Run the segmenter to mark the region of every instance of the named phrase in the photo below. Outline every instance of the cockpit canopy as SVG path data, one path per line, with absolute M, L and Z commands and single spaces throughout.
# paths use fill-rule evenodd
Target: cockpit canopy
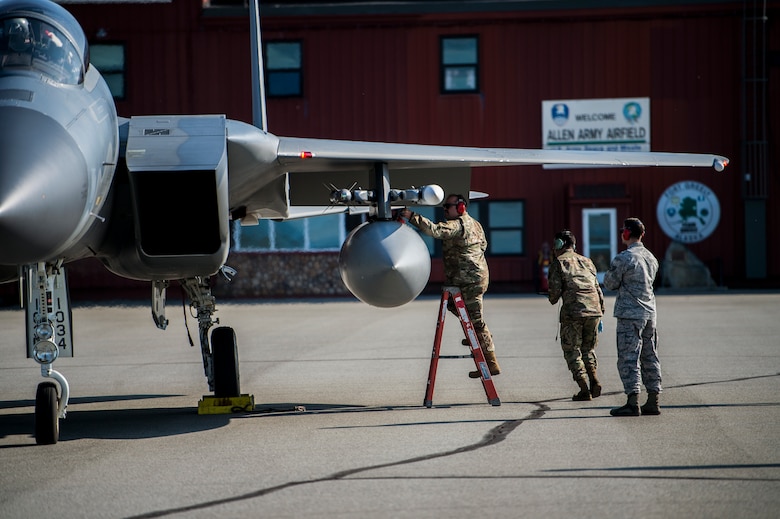
M 0 3 L 0 75 L 27 73 L 40 73 L 54 81 L 66 84 L 79 84 L 83 81 L 88 54 L 86 39 L 72 15 L 56 4 L 31 0 L 11 1 Z M 68 32 L 68 24 L 75 26 L 75 32 Z

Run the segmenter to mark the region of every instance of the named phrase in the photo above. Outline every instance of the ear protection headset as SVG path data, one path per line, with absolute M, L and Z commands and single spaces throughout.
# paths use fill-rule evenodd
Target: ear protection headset
M 644 231 L 644 225 L 639 219 L 635 218 L 629 218 L 624 221 L 624 226 L 621 234 L 622 240 L 629 241 L 632 237 L 639 238 L 643 235 Z
M 560 250 L 567 246 L 573 246 L 575 241 L 571 231 L 565 230 L 556 234 L 553 244 L 554 250 Z
M 460 199 L 459 199 L 456 206 L 456 210 L 459 215 L 461 215 L 465 213 L 466 209 L 466 204 L 464 200 Z

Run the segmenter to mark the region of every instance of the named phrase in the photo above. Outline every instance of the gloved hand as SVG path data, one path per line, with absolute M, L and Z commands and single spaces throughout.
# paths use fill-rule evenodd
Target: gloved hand
M 602 333 L 603 331 L 603 322 L 604 321 L 600 320 L 598 326 L 598 333 Z

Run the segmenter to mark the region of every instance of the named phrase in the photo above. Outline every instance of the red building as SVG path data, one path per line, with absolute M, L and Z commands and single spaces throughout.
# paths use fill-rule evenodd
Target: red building
M 645 244 L 662 259 L 672 241 L 657 219 L 658 204 L 669 188 L 685 180 L 704 187 L 719 205 L 720 220 L 705 238 L 684 245 L 709 268 L 716 283 L 728 286 L 778 286 L 780 246 L 772 234 L 780 225 L 778 181 L 780 133 L 771 123 L 780 120 L 780 30 L 772 30 L 780 13 L 780 2 L 664 1 L 632 2 L 629 8 L 617 0 L 590 1 L 582 10 L 572 1 L 503 1 L 499 2 L 417 1 L 378 3 L 277 1 L 261 7 L 263 42 L 293 43 L 300 53 L 292 71 L 300 92 L 267 98 L 268 130 L 277 135 L 359 140 L 494 147 L 539 148 L 543 146 L 543 101 L 643 98 L 649 106 L 651 151 L 715 153 L 732 159 L 724 173 L 705 168 L 547 169 L 537 166 L 480 169 L 472 173 L 472 190 L 489 193 L 491 201 L 520 201 L 523 208 L 519 250 L 489 256 L 492 286 L 517 290 L 531 289 L 538 273 L 538 251 L 559 229 L 570 228 L 581 240 L 588 235 L 588 218 L 606 215 L 615 222 L 613 234 L 626 216 L 640 216 L 648 227 Z M 151 3 L 65 3 L 82 24 L 93 47 L 118 45 L 123 61 L 112 77 L 123 92 L 117 102 L 119 115 L 223 113 L 230 118 L 252 122 L 249 14 L 242 1 L 177 0 Z M 445 43 L 462 37 L 475 43 L 473 58 L 465 63 L 473 75 L 465 90 L 447 90 Z M 274 252 L 233 254 L 238 258 L 273 262 Z M 91 281 L 77 274 L 72 280 L 74 292 Z M 441 281 L 440 263 L 435 258 L 431 282 Z M 110 276 L 92 282 L 114 283 Z M 317 255 L 336 258 L 337 251 Z

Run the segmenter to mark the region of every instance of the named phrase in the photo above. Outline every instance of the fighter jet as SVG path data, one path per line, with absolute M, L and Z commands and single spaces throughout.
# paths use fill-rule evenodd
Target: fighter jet
M 0 0 L 0 282 L 20 282 L 25 312 L 28 356 L 39 362 L 44 379 L 36 389 L 35 436 L 37 444 L 56 444 L 71 392 L 66 377 L 52 368 L 57 357 L 73 355 L 72 323 L 66 273 L 67 263 L 89 257 L 98 258 L 109 271 L 127 278 L 151 282 L 153 322 L 165 329 L 165 289 L 174 281 L 182 286 L 197 316 L 202 359 L 209 389 L 217 397 L 240 396 L 237 344 L 233 328 L 218 325 L 209 279 L 220 274 L 230 277 L 236 273 L 227 266 L 230 221 L 249 223 L 260 218 L 287 219 L 348 210 L 366 210 L 369 218 L 346 238 L 339 260 L 343 283 L 362 301 L 379 307 L 393 307 L 412 301 L 423 289 L 431 272 L 429 251 L 415 231 L 393 218 L 393 207 L 441 204 L 445 192 L 467 192 L 471 168 L 486 166 L 557 164 L 621 166 L 684 166 L 725 168 L 728 158 L 710 154 L 616 153 L 455 147 L 280 137 L 266 131 L 263 99 L 255 99 L 255 125 L 216 115 L 167 115 L 119 118 L 111 92 L 98 70 L 89 63 L 89 46 L 82 28 L 69 12 L 50 0 Z M 258 8 L 250 1 L 250 11 L 257 92 L 262 84 Z

